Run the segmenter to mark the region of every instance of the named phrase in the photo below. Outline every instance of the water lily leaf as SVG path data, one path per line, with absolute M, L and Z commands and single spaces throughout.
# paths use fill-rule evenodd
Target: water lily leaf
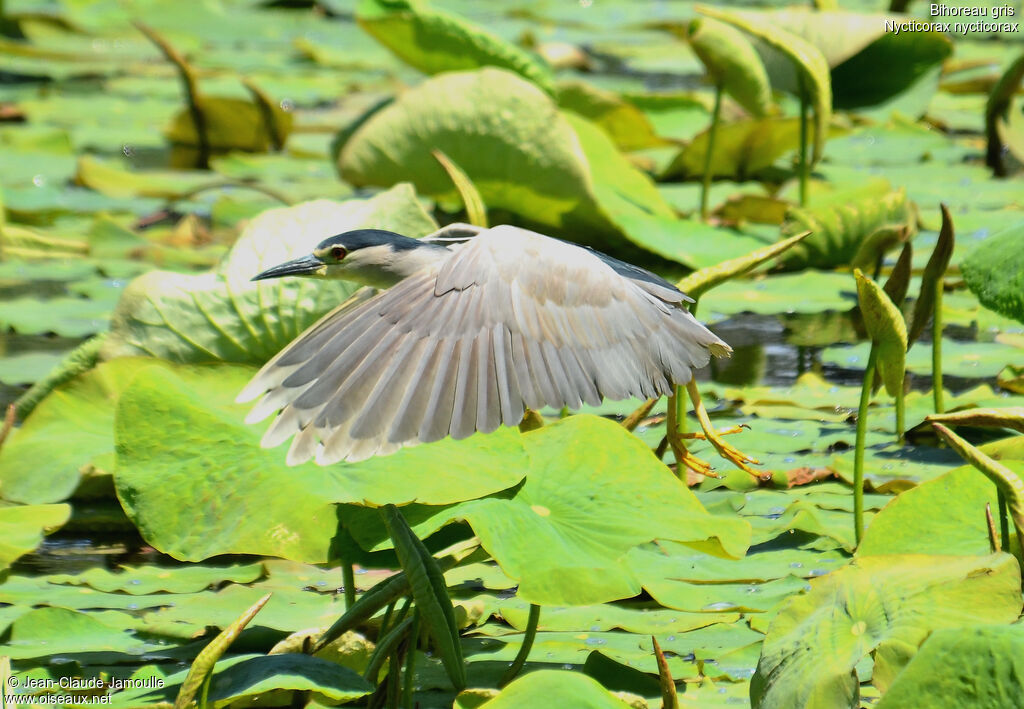
M 1005 626 L 982 626 L 971 628 L 937 630 L 921 646 L 917 653 L 876 705 L 880 709 L 892 709 L 909 706 L 926 707 L 961 706 L 1018 706 L 1024 703 L 1024 690 L 1019 681 L 1024 665 L 1024 631 L 1019 624 Z M 949 673 L 949 667 L 957 667 L 957 673 Z
M 46 505 L 30 505 L 4 506 L 0 507 L 0 559 L 0 572 L 6 569 L 18 558 L 36 548 L 42 540 L 43 536 L 64 525 L 70 516 L 71 508 L 65 504 L 48 504 Z
M 972 250 L 961 264 L 963 275 L 969 287 L 985 307 L 1024 323 L 1024 250 L 1020 247 L 1024 239 L 1024 221 L 987 239 Z
M 877 367 L 888 394 L 893 397 L 902 392 L 907 348 L 907 338 L 906 325 L 901 312 L 877 283 L 862 274 L 859 269 L 854 269 L 857 286 L 858 299 L 865 326 L 873 343 L 878 349 Z
M 795 235 L 790 238 L 756 250 L 737 258 L 724 261 L 712 267 L 704 268 L 694 272 L 679 282 L 678 287 L 693 298 L 697 299 L 706 291 L 747 272 L 759 265 L 777 256 L 790 248 L 806 237 L 809 233 Z
M 640 591 L 640 577 L 623 569 L 622 557 L 636 545 L 656 539 L 674 539 L 716 556 L 738 557 L 745 551 L 750 527 L 742 520 L 708 515 L 692 492 L 652 455 L 649 448 L 615 422 L 589 415 L 575 415 L 528 433 L 522 437 L 530 462 L 525 483 L 514 490 L 444 508 L 407 509 L 406 516 L 421 538 L 454 519 L 465 519 L 505 574 L 519 582 L 519 597 L 531 603 L 554 605 L 585 605 L 633 596 Z M 349 529 L 365 549 L 380 549 L 391 546 L 381 525 L 372 517 L 350 523 Z M 643 515 L 635 514 L 638 504 L 645 510 Z
M 286 653 L 270 655 L 238 655 L 222 659 L 214 669 L 207 697 L 210 707 L 220 709 L 240 700 L 256 701 L 256 697 L 274 703 L 284 702 L 297 691 L 309 691 L 316 706 L 330 706 L 351 701 L 370 693 L 373 687 L 352 670 L 330 661 L 300 653 Z M 186 670 L 163 677 L 159 689 L 144 687 L 120 691 L 110 705 L 123 708 L 160 703 L 171 704 L 186 677 Z
M 130 197 L 137 196 L 171 198 L 178 198 L 194 188 L 212 183 L 210 173 L 201 171 L 171 170 L 156 170 L 134 171 L 115 165 L 112 161 L 100 159 L 90 155 L 79 157 L 75 178 L 78 183 L 111 197 Z
M 361 0 L 356 9 L 356 19 L 360 26 L 408 64 L 428 74 L 475 69 L 485 66 L 494 66 L 516 73 L 551 93 L 552 81 L 550 70 L 542 59 L 457 15 L 431 6 L 424 0 Z
M 113 652 L 139 654 L 149 646 L 120 629 L 104 623 L 88 614 L 62 608 L 43 607 L 32 610 L 22 615 L 12 624 L 9 641 L 5 643 L 5 653 L 13 659 L 44 657 L 57 654 L 92 652 Z
M 819 49 L 802 38 L 784 29 L 764 14 L 720 9 L 708 6 L 697 6 L 698 12 L 725 22 L 741 30 L 755 40 L 754 45 L 764 62 L 773 87 L 799 95 L 805 95 L 813 109 L 813 149 L 812 162 L 817 162 L 822 156 L 832 109 L 832 93 L 828 64 Z
M 133 595 L 144 595 L 162 591 L 172 593 L 195 593 L 214 585 L 218 585 L 224 582 L 247 583 L 255 581 L 264 575 L 263 565 L 259 563 L 247 564 L 237 564 L 226 567 L 215 567 L 196 564 L 177 567 L 145 566 L 123 566 L 117 572 L 95 566 L 78 574 L 54 574 L 47 577 L 50 583 L 74 585 L 84 585 L 103 592 L 121 592 Z
M 66 499 L 78 487 L 82 469 L 98 468 L 109 472 L 112 463 L 114 404 L 135 374 L 150 362 L 137 359 L 124 359 L 101 365 L 58 387 L 36 407 L 0 450 L 0 495 L 7 500 L 31 504 L 50 503 Z
M 1021 350 L 1012 346 L 994 342 L 965 342 L 946 340 L 942 344 L 943 372 L 948 375 L 969 378 L 994 378 L 1007 363 L 1021 360 Z M 828 347 L 822 353 L 822 363 L 850 369 L 863 369 L 867 361 L 869 344 L 863 343 L 852 347 L 840 346 Z M 919 342 L 906 354 L 906 369 L 912 373 L 926 375 L 931 373 L 932 348 L 930 343 Z
M 344 301 L 358 287 L 352 283 L 294 278 L 251 283 L 251 277 L 267 268 L 310 252 L 324 237 L 356 228 L 383 228 L 418 237 L 437 227 L 423 210 L 408 185 L 401 185 L 368 199 L 337 202 L 321 200 L 269 211 L 252 220 L 216 271 L 197 275 L 152 271 L 136 279 L 126 287 L 113 317 L 111 332 L 101 351 L 104 359 L 128 355 L 146 355 L 178 361 L 224 361 L 258 364 L 266 361 L 321 316 Z
M 644 112 L 615 92 L 604 90 L 582 81 L 564 81 L 557 84 L 555 98 L 560 108 L 577 114 L 596 124 L 609 135 L 617 147 L 623 151 L 631 151 L 660 146 L 672 145 L 672 142 L 659 137 L 647 116 Z
M 897 495 L 872 520 L 857 550 L 858 556 L 885 554 L 983 554 L 989 552 L 988 529 L 984 512 L 986 504 L 990 504 L 993 511 L 997 510 L 996 489 L 989 479 L 969 465 L 964 465 Z M 1008 467 L 1024 474 L 1024 461 L 1006 461 Z
M 764 314 L 789 313 L 814 313 L 831 310 L 847 310 L 854 304 L 848 276 L 842 274 L 816 271 L 808 271 L 798 274 L 773 275 L 729 281 L 716 287 L 703 303 L 712 313 L 729 314 L 748 312 Z M 799 243 L 793 248 L 801 248 Z
M 253 101 L 239 98 L 199 95 L 197 103 L 202 113 L 211 150 L 218 152 L 237 150 L 249 152 L 266 152 L 279 143 L 283 144 L 292 128 L 293 116 L 275 103 L 269 104 L 269 113 Z M 182 166 L 195 165 L 194 160 L 189 160 L 198 149 L 198 137 L 191 112 L 186 107 L 176 114 L 165 132 L 165 136 L 179 152 L 173 157 L 173 164 Z
M 764 116 L 772 106 L 771 89 L 766 69 L 756 51 L 744 34 L 729 25 L 710 18 L 697 18 L 689 25 L 687 38 L 695 53 L 704 64 L 713 83 L 719 86 L 750 113 L 755 116 Z
M 789 601 L 771 623 L 751 686 L 751 702 L 758 707 L 827 706 L 852 706 L 858 700 L 859 688 L 855 667 L 871 652 L 874 656 L 874 684 L 884 688 L 932 631 L 984 623 L 1009 623 L 1016 619 L 1021 604 L 1020 571 L 1011 555 L 999 553 L 986 556 L 891 555 L 859 557 L 850 565 L 812 583 L 812 591 Z M 975 601 L 982 596 L 987 600 L 983 605 Z
M 82 337 L 96 333 L 105 329 L 110 315 L 110 303 L 82 298 L 63 296 L 46 299 L 27 296 L 16 298 L 5 299 L 0 305 L 0 328 L 13 330 L 19 334 L 32 335 L 52 333 L 65 337 Z
M 506 427 L 493 434 L 404 449 L 391 456 L 327 468 L 310 463 L 294 468 L 286 467 L 284 452 L 259 447 L 260 428 L 244 424 L 246 406 L 233 403 L 235 396 L 254 372 L 249 368 L 220 365 L 215 367 L 151 368 L 140 371 L 117 405 L 116 433 L 118 461 L 115 482 L 121 503 L 148 543 L 177 558 L 199 560 L 221 553 L 257 553 L 316 563 L 325 561 L 338 524 L 335 502 L 371 504 L 404 503 L 419 499 L 427 504 L 443 505 L 503 490 L 521 482 L 526 466 L 518 431 Z M 284 484 L 291 490 L 286 498 L 276 494 Z M 190 531 L 201 528 L 208 531 L 199 536 Z M 167 504 L 170 499 L 178 501 L 173 509 Z
M 799 147 L 799 120 L 795 118 L 779 118 L 768 117 L 728 122 L 716 127 L 714 151 L 709 169 L 713 177 L 722 177 L 743 180 L 749 179 L 760 171 L 772 166 L 776 161 Z M 662 175 L 662 179 L 673 178 L 693 178 L 703 174 L 710 133 L 710 127 L 697 135 L 673 160 Z
M 782 228 L 782 233 L 787 236 L 806 231 L 813 232 L 810 236 L 788 252 L 781 260 L 785 269 L 826 268 L 851 265 L 855 259 L 862 261 L 872 259 L 862 251 L 865 243 L 882 227 L 906 228 L 911 235 L 915 227 L 913 207 L 907 199 L 906 191 L 902 188 L 884 195 L 858 195 L 855 202 L 850 199 L 855 193 L 842 192 L 830 195 L 809 208 L 792 207 Z M 874 257 L 899 243 L 901 239 L 879 239 L 875 245 L 877 250 Z
M 480 705 L 480 709 L 513 709 L 524 706 L 572 706 L 581 709 L 627 709 L 631 706 L 607 690 L 596 680 L 580 673 L 552 670 L 538 670 L 518 678 L 501 691 L 498 696 Z
M 438 148 L 465 171 L 490 209 L 507 209 L 536 224 L 573 231 L 574 235 L 600 248 L 622 251 L 625 237 L 647 249 L 644 227 L 659 219 L 674 225 L 674 213 L 648 178 L 630 165 L 600 128 L 574 113 L 561 113 L 552 99 L 536 86 L 505 70 L 487 68 L 475 71 L 449 73 L 426 80 L 368 118 L 346 139 L 337 157 L 342 177 L 355 186 L 372 185 L 388 186 L 410 179 L 419 192 L 445 201 L 458 199 L 450 179 L 430 152 Z

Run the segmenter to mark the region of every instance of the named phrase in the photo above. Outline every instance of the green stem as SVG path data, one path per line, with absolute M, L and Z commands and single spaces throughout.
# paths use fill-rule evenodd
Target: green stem
M 342 559 L 341 565 L 343 577 L 343 581 L 345 605 L 345 610 L 348 611 L 354 605 L 356 598 L 356 592 L 353 563 Z
M 895 397 L 896 415 L 896 428 L 897 442 L 900 446 L 904 443 L 905 425 L 905 396 L 904 389 L 901 387 L 897 392 Z
M 413 682 L 415 657 L 419 635 L 419 612 L 417 608 L 413 613 L 412 624 L 409 633 L 409 639 L 406 660 L 405 672 L 403 688 L 403 705 L 405 709 L 412 709 L 413 705 Z
M 942 350 L 942 337 L 943 327 L 942 316 L 943 278 L 936 278 L 933 316 L 932 321 L 932 372 L 934 408 L 936 413 L 944 413 L 942 364 L 941 360 Z
M 503 687 L 513 680 L 517 675 L 524 665 L 534 642 L 539 622 L 540 612 L 540 606 L 535 604 L 531 604 L 526 628 L 521 646 L 513 662 L 501 679 L 499 683 L 499 687 Z
M 808 139 L 808 103 L 806 90 L 801 79 L 800 89 L 799 154 L 798 170 L 799 174 L 799 202 L 801 207 L 806 207 L 808 199 L 808 188 L 809 166 L 807 157 Z
M 856 431 L 854 461 L 854 507 L 855 539 L 857 546 L 862 541 L 864 528 L 863 520 L 864 506 L 863 498 L 864 478 L 864 450 L 866 433 L 868 409 L 876 366 L 877 350 L 873 342 L 864 375 L 856 425 Z
M 683 395 L 683 387 L 676 384 L 674 397 L 675 409 L 675 421 L 677 433 L 684 434 L 687 432 L 687 422 L 686 418 L 687 414 L 686 398 Z
M 999 513 L 1001 545 L 1003 550 L 1010 553 L 1009 540 L 1009 522 L 1006 496 L 1002 491 L 997 488 L 997 496 Z M 1018 539 L 1018 545 L 1022 541 Z
M 722 84 L 715 84 L 715 98 L 708 135 L 708 140 L 704 163 L 704 168 L 700 201 L 700 215 L 702 220 L 706 221 L 708 217 L 708 211 L 709 195 L 712 178 L 711 166 L 719 119 L 723 92 Z

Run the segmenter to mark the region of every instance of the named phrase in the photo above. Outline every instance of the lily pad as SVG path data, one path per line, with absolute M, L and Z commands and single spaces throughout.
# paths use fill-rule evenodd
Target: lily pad
M 310 562 L 326 562 L 338 524 L 334 503 L 404 503 L 418 498 L 438 505 L 476 497 L 513 486 L 522 479 L 525 466 L 518 432 L 507 429 L 459 442 L 449 441 L 401 450 L 396 455 L 328 468 L 309 463 L 295 468 L 286 467 L 284 452 L 259 448 L 260 429 L 244 424 L 245 406 L 234 404 L 234 398 L 254 372 L 249 368 L 224 366 L 202 370 L 185 368 L 176 371 L 189 376 L 191 383 L 160 367 L 142 370 L 119 402 L 116 425 L 118 460 L 115 483 L 124 508 L 149 543 L 174 557 L 197 561 L 221 553 L 259 553 Z M 276 493 L 285 484 L 291 492 L 285 498 Z M 220 530 L 216 533 L 193 534 L 196 529 Z
M 858 549 L 858 556 L 885 554 L 983 554 L 989 551 L 988 528 L 985 517 L 985 505 L 989 504 L 994 515 L 997 510 L 996 487 L 981 473 L 967 464 L 898 495 L 872 520 Z M 1024 461 L 1003 461 L 1007 466 L 1019 473 L 1024 472 Z
M 984 623 L 1009 623 L 1016 619 L 1021 605 L 1020 572 L 1014 559 L 1008 554 L 999 553 L 986 556 L 891 555 L 859 557 L 852 565 L 813 583 L 809 594 L 791 599 L 771 624 L 751 687 L 752 703 L 765 708 L 815 705 L 828 706 L 851 706 L 858 700 L 859 688 L 855 668 L 869 652 L 874 654 L 873 684 L 884 689 L 932 631 Z M 982 595 L 987 600 L 983 605 L 973 602 Z
M 435 224 L 418 203 L 408 185 L 401 185 L 369 199 L 340 202 L 321 200 L 264 212 L 250 223 L 216 271 L 195 275 L 152 271 L 132 281 L 124 290 L 101 355 L 105 359 L 128 355 L 145 355 L 177 361 L 222 361 L 259 364 L 266 361 L 324 314 L 344 301 L 358 287 L 352 283 L 295 278 L 253 283 L 249 280 L 262 270 L 307 253 L 325 237 L 356 228 L 383 228 L 418 237 L 435 229 Z
M 515 680 L 496 697 L 480 705 L 480 709 L 513 709 L 524 706 L 546 704 L 553 706 L 572 706 L 581 709 L 628 709 L 629 704 L 609 692 L 594 679 L 581 674 L 554 670 L 540 670 L 526 675 Z
M 356 18 L 360 26 L 377 39 L 404 61 L 427 74 L 474 69 L 486 66 L 494 66 L 514 72 L 549 92 L 553 90 L 550 70 L 542 59 L 455 14 L 430 6 L 426 0 L 361 0 L 356 9 Z
M 1024 670 L 1024 631 L 1019 624 L 998 626 L 994 625 L 969 628 L 937 630 L 924 642 L 915 656 L 876 705 L 880 709 L 892 709 L 908 706 L 926 707 L 971 706 L 1014 707 L 1024 703 L 1024 693 L 1019 678 Z M 957 672 L 949 672 L 954 666 Z
M 647 177 L 631 166 L 601 129 L 573 113 L 561 113 L 552 99 L 536 86 L 507 71 L 487 67 L 478 71 L 449 73 L 426 80 L 362 122 L 340 148 L 338 163 L 343 178 L 354 185 L 389 186 L 410 179 L 420 192 L 445 201 L 457 199 L 450 179 L 430 152 L 438 148 L 464 170 L 489 208 L 504 208 L 519 214 L 530 222 L 559 229 L 570 229 L 592 245 L 611 250 L 626 248 L 623 236 L 644 248 L 648 239 L 636 219 L 675 221 L 673 213 Z
M 971 251 L 961 264 L 965 280 L 984 306 L 1024 324 L 1024 226 L 1023 222 L 985 240 Z
M 199 565 L 180 567 L 143 566 L 137 567 L 125 566 L 116 572 L 101 568 L 91 568 L 80 574 L 72 575 L 53 574 L 47 578 L 50 583 L 85 585 L 103 592 L 119 591 L 133 595 L 145 595 L 160 591 L 178 594 L 195 593 L 224 582 L 247 583 L 257 580 L 264 574 L 263 565 L 255 564 L 238 564 L 227 567 L 218 567 Z
M 36 548 L 44 536 L 65 524 L 70 516 L 71 510 L 70 506 L 63 504 L 46 505 L 8 506 L 0 506 L 0 561 L 0 571 L 4 570 L 20 557 Z

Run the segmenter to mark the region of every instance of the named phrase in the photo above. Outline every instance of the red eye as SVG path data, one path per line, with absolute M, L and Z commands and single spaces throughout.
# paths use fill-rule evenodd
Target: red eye
M 347 253 L 346 249 L 340 246 L 332 246 L 331 249 L 331 254 L 334 259 L 338 261 L 342 260 L 346 257 Z

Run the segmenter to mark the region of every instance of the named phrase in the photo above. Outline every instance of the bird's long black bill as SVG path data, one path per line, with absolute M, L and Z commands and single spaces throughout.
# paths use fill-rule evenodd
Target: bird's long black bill
M 312 255 L 307 255 L 278 265 L 264 271 L 255 276 L 250 280 L 255 281 L 288 276 L 302 276 L 321 275 L 326 266 L 320 259 Z

